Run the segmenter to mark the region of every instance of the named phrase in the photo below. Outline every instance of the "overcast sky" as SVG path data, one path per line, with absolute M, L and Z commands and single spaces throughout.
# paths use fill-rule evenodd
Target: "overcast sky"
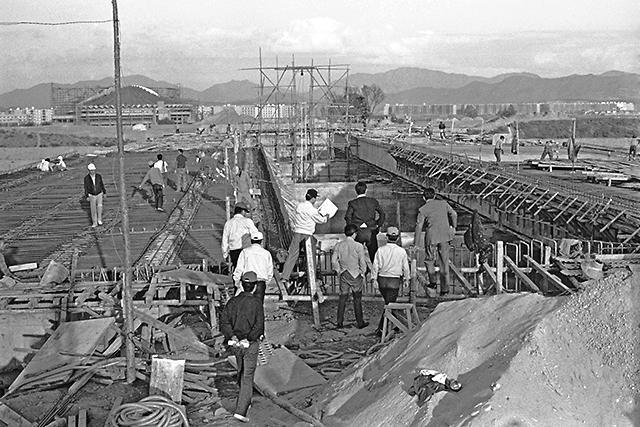
M 313 1 L 265 0 L 216 1 L 212 0 L 119 0 L 123 74 L 141 74 L 201 90 L 213 84 L 235 79 L 258 80 L 257 72 L 237 71 L 243 67 L 258 66 L 258 48 L 262 48 L 265 65 L 273 65 L 277 56 L 280 62 L 289 62 L 294 54 L 298 64 L 314 59 L 315 63 L 349 63 L 353 72 L 376 72 L 404 66 L 413 66 L 451 72 L 488 76 L 515 71 L 527 71 L 546 76 L 598 73 L 614 69 L 640 73 L 640 0 L 317 0 Z M 71 83 L 80 80 L 103 78 L 113 74 L 112 29 L 110 23 L 66 26 L 0 26 L 0 93 L 44 82 Z M 0 0 L 0 21 L 40 21 L 99 20 L 111 18 L 111 2 L 107 0 Z

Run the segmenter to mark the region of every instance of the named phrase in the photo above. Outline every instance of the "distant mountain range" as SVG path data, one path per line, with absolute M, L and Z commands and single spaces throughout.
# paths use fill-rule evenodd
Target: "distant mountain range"
M 640 101 L 640 74 L 612 71 L 597 75 L 573 75 L 557 78 L 545 78 L 529 73 L 517 73 L 503 74 L 489 78 L 415 68 L 399 68 L 386 72 L 373 74 L 355 73 L 349 76 L 349 85 L 356 86 L 375 84 L 381 87 L 386 95 L 384 103 L 420 104 L 425 103 L 448 103 L 465 104 L 523 102 L 594 100 L 619 100 Z M 202 91 L 182 86 L 182 97 L 208 104 L 245 103 L 254 103 L 258 101 L 258 84 L 247 80 L 234 81 L 214 85 Z M 18 89 L 0 95 L 0 108 L 23 106 L 50 107 L 51 102 L 51 84 L 44 83 L 25 89 Z M 150 87 L 174 87 L 178 85 L 163 81 L 159 81 L 140 75 L 123 77 L 123 85 L 140 85 Z M 113 81 L 111 77 L 99 80 L 85 81 L 60 86 L 110 86 Z

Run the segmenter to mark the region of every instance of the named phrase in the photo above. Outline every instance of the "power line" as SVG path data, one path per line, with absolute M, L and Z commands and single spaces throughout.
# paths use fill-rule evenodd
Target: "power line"
M 81 20 L 79 21 L 50 22 L 26 21 L 10 21 L 0 22 L 0 26 L 30 25 L 53 26 L 71 25 L 80 24 L 92 24 L 111 23 L 113 20 Z

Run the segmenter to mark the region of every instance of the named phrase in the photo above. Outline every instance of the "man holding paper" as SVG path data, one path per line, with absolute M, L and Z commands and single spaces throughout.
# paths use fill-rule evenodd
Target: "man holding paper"
M 288 250 L 288 256 L 283 268 L 282 276 L 285 281 L 289 281 L 291 275 L 299 257 L 300 249 L 300 245 L 305 243 L 308 238 L 313 238 L 315 231 L 316 224 L 327 222 L 330 216 L 329 212 L 321 213 L 314 205 L 318 196 L 318 192 L 314 189 L 309 189 L 305 196 L 305 201 L 298 204 L 292 219 L 292 225 L 293 237 Z M 315 261 L 315 243 L 312 239 L 313 258 Z
M 359 228 L 355 238 L 356 242 L 363 243 L 367 246 L 369 257 L 372 263 L 378 247 L 377 237 L 378 231 L 384 223 L 386 217 L 384 212 L 381 208 L 379 202 L 374 198 L 366 196 L 367 185 L 363 182 L 358 182 L 355 187 L 357 197 L 348 202 L 348 207 L 345 216 L 346 225 L 352 224 Z

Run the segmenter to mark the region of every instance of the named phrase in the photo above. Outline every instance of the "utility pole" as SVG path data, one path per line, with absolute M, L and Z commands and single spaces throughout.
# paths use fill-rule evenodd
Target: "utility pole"
M 122 293 L 123 297 L 123 315 L 125 340 L 126 368 L 127 383 L 132 383 L 136 380 L 135 361 L 135 348 L 132 340 L 133 328 L 133 309 L 131 284 L 132 280 L 129 226 L 129 221 L 124 174 L 125 169 L 121 98 L 120 43 L 119 24 L 117 4 L 117 0 L 112 0 L 114 39 L 114 75 L 116 118 L 116 126 L 119 162 L 119 184 L 124 245 L 124 269 Z

